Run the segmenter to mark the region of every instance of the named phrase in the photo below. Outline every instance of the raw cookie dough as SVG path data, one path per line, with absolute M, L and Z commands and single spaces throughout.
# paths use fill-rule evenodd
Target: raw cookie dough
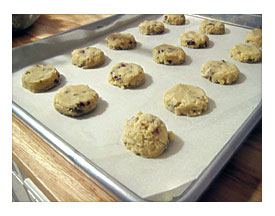
M 202 33 L 200 33 L 193 31 L 189 31 L 182 34 L 181 35 L 181 45 L 190 48 L 204 48 L 208 46 L 209 40 L 208 36 Z
M 97 104 L 98 98 L 99 97 L 95 90 L 91 89 L 88 85 L 79 84 L 81 85 L 73 85 L 67 86 L 63 88 L 55 95 L 54 99 L 54 103 L 53 103 L 56 110 L 62 114 L 70 116 L 79 116 L 87 113 L 91 111 L 95 108 Z
M 136 41 L 133 35 L 129 33 L 114 33 L 108 36 L 107 37 L 107 45 L 110 49 L 119 50 L 125 50 L 132 49 L 136 47 Z
M 130 120 L 126 120 L 124 124 L 124 130 L 122 138 L 124 144 L 127 149 L 132 151 L 137 155 L 148 158 L 154 158 L 159 156 L 167 148 L 169 141 L 173 139 L 173 132 L 168 132 L 166 126 L 162 120 L 155 116 L 150 114 L 146 114 L 139 111 L 136 116 L 132 117 Z
M 164 32 L 164 24 L 159 21 L 155 20 L 148 21 L 147 20 L 143 21 L 143 22 L 139 24 L 139 30 L 141 34 L 148 35 L 152 35 L 159 34 L 163 32 Z
M 76 49 L 71 53 L 72 57 L 72 64 L 84 69 L 93 68 L 103 64 L 104 62 L 104 53 L 100 49 L 93 47 L 85 47 L 87 48 Z
M 186 115 L 190 117 L 200 115 L 202 112 L 207 110 L 208 100 L 208 99 L 205 93 L 201 88 L 190 85 L 184 84 L 178 84 L 173 87 L 165 92 L 163 96 L 163 101 L 166 108 L 177 115 Z
M 108 81 L 113 85 L 123 88 L 123 89 L 128 88 L 132 88 L 137 87 L 143 84 L 145 80 L 145 75 L 142 67 L 139 65 L 132 63 L 126 63 L 122 62 L 116 64 L 112 67 L 108 77 Z
M 216 34 L 214 35 L 224 34 L 225 32 L 225 27 L 224 23 L 218 21 L 208 20 L 204 20 L 200 23 L 199 30 L 199 31 L 207 34 Z
M 154 48 L 152 53 L 153 55 L 153 60 L 158 63 L 160 64 L 171 65 L 178 65 L 183 63 L 186 55 L 182 48 L 170 45 L 164 44 L 163 44 Z
M 22 86 L 32 92 L 44 92 L 56 86 L 60 83 L 60 75 L 56 68 L 50 65 L 36 65 L 27 69 L 25 72 L 22 77 Z
M 169 24 L 174 25 L 181 25 L 185 24 L 185 18 L 184 14 L 164 14 L 162 18 L 162 21 Z
M 230 56 L 234 59 L 241 62 L 249 63 L 253 63 L 258 62 L 261 60 L 262 54 L 260 49 L 255 46 L 251 45 L 243 44 L 236 44 L 238 45 L 234 45 L 232 49 L 231 48 Z
M 207 78 L 212 82 L 214 83 L 218 83 L 223 85 L 226 84 L 230 84 L 236 81 L 240 72 L 237 66 L 234 64 L 224 60 L 219 60 L 221 61 L 209 61 L 202 65 L 202 67 L 201 76 Z
M 254 45 L 258 47 L 262 47 L 262 30 L 257 28 L 255 29 L 254 29 L 248 32 L 248 33 L 245 39 L 245 42 L 249 44 Z

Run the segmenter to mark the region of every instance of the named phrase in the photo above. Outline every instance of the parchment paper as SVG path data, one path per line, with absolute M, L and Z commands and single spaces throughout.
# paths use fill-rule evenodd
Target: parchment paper
M 165 24 L 166 29 L 164 34 L 153 36 L 139 34 L 138 25 L 144 18 L 138 19 L 132 23 L 104 34 L 97 38 L 97 33 L 88 29 L 77 30 L 61 36 L 42 41 L 33 45 L 33 53 L 22 53 L 22 59 L 30 58 L 39 55 L 40 60 L 20 68 L 20 62 L 14 65 L 12 95 L 15 102 L 70 144 L 80 152 L 138 195 L 144 198 L 177 188 L 194 180 L 204 170 L 261 101 L 261 84 L 262 78 L 261 63 L 252 64 L 240 63 L 230 58 L 230 51 L 233 45 L 244 42 L 248 29 L 226 25 L 226 33 L 222 35 L 208 35 L 210 39 L 210 47 L 203 49 L 190 49 L 182 47 L 187 55 L 185 63 L 179 66 L 167 66 L 155 63 L 152 58 L 152 51 L 154 47 L 163 43 L 180 46 L 180 34 L 189 30 L 197 30 L 202 19 L 189 16 L 186 16 L 187 21 L 186 25 L 176 26 Z M 146 159 L 135 155 L 131 152 L 126 150 L 121 140 L 124 121 L 134 115 L 139 111 L 154 114 L 164 121 L 168 129 L 174 132 L 175 139 L 164 154 L 155 159 Z M 169 111 L 163 106 L 162 98 L 164 91 L 179 83 L 191 84 L 203 88 L 209 98 L 208 110 L 201 116 L 195 117 L 177 116 Z M 62 115 L 53 108 L 53 96 L 63 87 L 71 84 L 87 84 L 98 92 L 100 98 L 97 108 L 91 113 L 82 117 L 73 118 Z M 33 93 L 21 87 L 21 77 L 26 68 L 36 64 L 52 64 L 62 73 L 62 84 L 45 93 Z M 146 83 L 137 89 L 123 90 L 108 83 L 107 78 L 111 67 L 120 61 L 127 62 L 133 62 L 141 65 L 146 73 Z M 241 72 L 237 83 L 225 86 L 212 83 L 200 75 L 201 65 L 209 60 L 220 60 L 223 59 L 229 61 L 237 65 Z M 103 50 L 106 56 L 106 61 L 104 65 L 95 69 L 81 69 L 71 64 L 71 51 L 75 48 L 85 47 L 94 46 Z M 134 34 L 137 41 L 137 46 L 134 50 L 120 51 L 111 50 L 106 45 L 106 36 L 113 32 L 128 32 Z M 55 44 L 63 45 L 63 54 L 48 59 L 47 53 L 55 53 Z M 161 20 L 161 16 L 155 15 L 145 19 L 156 19 Z

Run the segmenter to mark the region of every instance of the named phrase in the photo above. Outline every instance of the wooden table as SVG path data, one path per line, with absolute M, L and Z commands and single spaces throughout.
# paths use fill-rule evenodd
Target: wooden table
M 76 167 L 35 133 L 23 122 L 14 115 L 12 117 L 12 159 L 17 164 L 51 201 L 120 201 L 103 189 L 87 175 Z M 249 136 L 206 192 L 202 196 L 199 201 L 262 201 L 262 122 L 260 121 Z M 13 35 L 12 47 L 16 47 L 40 39 L 105 18 L 111 15 L 41 15 L 32 27 L 19 34 Z

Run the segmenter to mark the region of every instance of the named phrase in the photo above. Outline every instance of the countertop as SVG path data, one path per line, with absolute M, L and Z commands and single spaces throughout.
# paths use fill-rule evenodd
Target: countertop
M 51 201 L 101 201 L 105 202 L 114 201 L 120 201 L 107 191 L 103 189 L 90 177 L 76 167 L 65 157 L 59 152 L 53 148 L 33 131 L 23 122 L 13 114 L 12 119 L 12 159 Z M 248 137 L 221 172 L 201 197 L 199 201 L 204 202 L 211 201 L 226 202 L 239 201 L 262 202 L 262 121 L 260 121 L 252 131 Z M 31 27 L 17 34 L 13 34 L 12 47 L 16 47 L 59 33 L 111 16 L 112 15 L 85 15 L 67 14 L 63 15 L 55 14 L 49 15 L 43 14 L 38 19 Z

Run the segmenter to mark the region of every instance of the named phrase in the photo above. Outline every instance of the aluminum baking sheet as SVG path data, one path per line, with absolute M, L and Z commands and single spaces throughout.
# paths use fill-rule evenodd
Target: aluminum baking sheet
M 73 149 L 71 156 L 74 162 L 83 167 L 98 168 L 105 178 L 104 183 L 112 191 L 114 181 L 117 190 L 127 193 L 132 193 L 141 199 L 160 200 L 170 200 L 190 189 L 194 182 L 199 182 L 201 176 L 221 154 L 225 148 L 229 148 L 235 143 L 231 140 L 242 132 L 241 128 L 247 125 L 261 105 L 262 79 L 261 63 L 252 64 L 240 63 L 230 58 L 229 54 L 232 46 L 238 43 L 244 43 L 244 39 L 249 29 L 228 25 L 224 35 L 209 35 L 210 41 L 209 47 L 204 49 L 190 49 L 182 47 L 187 55 L 185 63 L 179 66 L 168 66 L 155 63 L 152 59 L 152 51 L 154 47 L 163 43 L 180 46 L 180 34 L 190 30 L 197 31 L 202 18 L 191 16 L 186 16 L 186 24 L 181 26 L 174 26 L 165 24 L 165 31 L 162 35 L 148 36 L 139 33 L 138 24 L 144 20 L 156 19 L 161 20 L 161 15 L 141 16 L 127 15 L 117 17 L 102 28 L 93 28 L 88 26 L 30 44 L 13 50 L 13 83 L 12 92 L 13 102 L 18 105 L 20 110 L 39 125 L 33 128 L 43 125 L 51 135 L 57 135 L 69 148 L 66 155 L 70 155 L 69 150 Z M 154 114 L 164 121 L 168 129 L 174 132 L 175 139 L 161 156 L 155 159 L 148 159 L 137 156 L 126 150 L 121 140 L 124 121 L 134 115 L 139 111 Z M 201 116 L 195 117 L 177 116 L 165 109 L 162 102 L 163 92 L 179 83 L 191 84 L 203 88 L 209 98 L 208 110 Z M 87 84 L 98 92 L 100 96 L 97 108 L 90 114 L 76 118 L 67 117 L 58 113 L 53 107 L 53 97 L 61 88 L 67 85 L 80 83 Z M 37 64 L 52 64 L 62 73 L 62 81 L 59 86 L 45 93 L 32 93 L 21 87 L 21 76 L 28 67 Z M 106 82 L 111 66 L 120 61 L 127 62 L 133 62 L 141 65 L 146 73 L 146 81 L 144 85 L 136 89 L 129 89 L 123 90 Z M 200 76 L 201 65 L 209 60 L 221 60 L 221 58 L 236 64 L 241 72 L 239 79 L 235 84 L 225 86 L 212 83 Z M 71 64 L 71 53 L 73 49 L 88 46 L 94 46 L 103 50 L 106 56 L 106 61 L 104 65 L 95 69 L 80 69 Z M 106 36 L 114 32 L 125 32 L 132 33 L 137 41 L 137 47 L 132 50 L 120 51 L 110 50 L 106 45 Z M 74 158 L 75 154 L 86 160 L 80 162 Z

